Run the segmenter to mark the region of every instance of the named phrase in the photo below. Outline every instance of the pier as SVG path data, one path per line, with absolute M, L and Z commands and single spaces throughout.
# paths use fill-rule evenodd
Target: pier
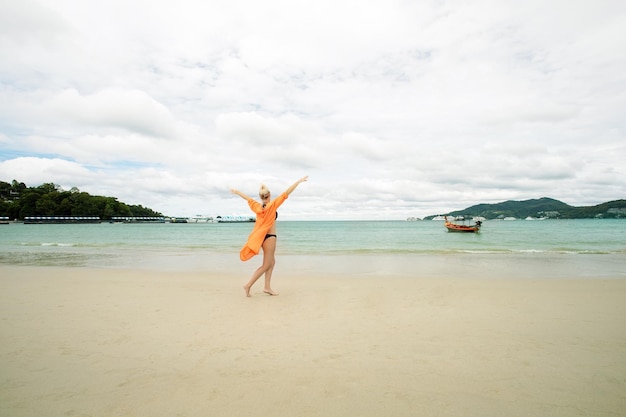
M 24 218 L 24 224 L 66 224 L 89 223 L 100 223 L 101 221 L 100 217 L 94 216 L 28 216 Z
M 119 217 L 121 216 L 111 217 L 111 223 L 165 223 L 165 217 L 139 217 L 125 216 Z

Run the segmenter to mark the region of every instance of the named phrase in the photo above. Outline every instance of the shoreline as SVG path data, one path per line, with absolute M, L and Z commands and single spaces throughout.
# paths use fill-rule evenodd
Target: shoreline
M 622 254 L 522 253 L 498 253 L 400 254 L 375 253 L 359 254 L 287 254 L 278 252 L 276 265 L 275 280 L 296 275 L 348 277 L 353 276 L 372 276 L 416 278 L 445 278 L 449 277 L 470 278 L 510 278 L 525 279 L 532 278 L 555 279 L 571 278 L 606 279 L 626 279 L 626 256 Z M 67 268 L 122 271 L 217 274 L 249 277 L 262 261 L 262 254 L 244 263 L 239 260 L 238 252 L 214 253 L 199 251 L 187 251 L 173 252 L 163 251 L 132 253 L 126 255 L 65 253 L 57 251 L 44 254 L 40 253 L 30 256 L 28 252 L 21 257 L 0 256 L 0 268 Z
M 348 415 L 526 416 L 530 415 L 615 417 L 626 409 L 625 347 L 626 280 L 613 278 L 538 278 L 431 276 L 416 273 L 411 280 L 404 275 L 355 274 L 324 275 L 305 270 L 292 274 L 283 268 L 273 281 L 280 296 L 264 296 L 259 282 L 248 299 L 241 288 L 248 274 L 194 271 L 160 272 L 142 270 L 12 266 L 0 266 L 0 367 L 3 371 L 0 393 L 0 414 L 17 417 L 36 415 L 126 415 L 341 416 Z

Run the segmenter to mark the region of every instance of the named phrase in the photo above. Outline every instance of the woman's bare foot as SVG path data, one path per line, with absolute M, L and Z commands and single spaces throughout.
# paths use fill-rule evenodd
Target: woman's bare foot
M 264 289 L 264 293 L 269 294 L 267 295 L 275 296 L 279 295 L 279 294 L 275 292 L 270 288 L 271 289 Z
M 247 297 L 251 297 L 250 291 L 250 287 L 248 287 L 245 285 L 244 284 L 243 288 L 245 292 L 246 296 Z

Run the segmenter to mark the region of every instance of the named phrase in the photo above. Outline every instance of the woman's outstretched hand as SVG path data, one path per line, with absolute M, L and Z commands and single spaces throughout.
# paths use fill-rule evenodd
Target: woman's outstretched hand
M 287 195 L 291 194 L 296 188 L 299 184 L 308 180 L 308 176 L 304 176 L 298 180 L 293 184 L 285 191 Z
M 239 196 L 244 199 L 249 199 L 249 197 L 238 190 L 237 190 L 233 188 L 233 189 L 230 190 L 231 193 Z

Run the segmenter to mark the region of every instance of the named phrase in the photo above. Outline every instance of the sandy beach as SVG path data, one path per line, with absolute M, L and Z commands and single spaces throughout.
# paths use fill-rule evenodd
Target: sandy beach
M 0 416 L 30 416 L 377 416 L 586 416 L 618 417 L 626 414 L 626 279 L 561 278 L 450 277 L 366 275 L 317 276 L 311 272 L 274 279 L 278 297 L 265 296 L 259 283 L 247 299 L 240 288 L 247 276 L 189 271 L 184 272 L 14 266 L 0 266 Z

